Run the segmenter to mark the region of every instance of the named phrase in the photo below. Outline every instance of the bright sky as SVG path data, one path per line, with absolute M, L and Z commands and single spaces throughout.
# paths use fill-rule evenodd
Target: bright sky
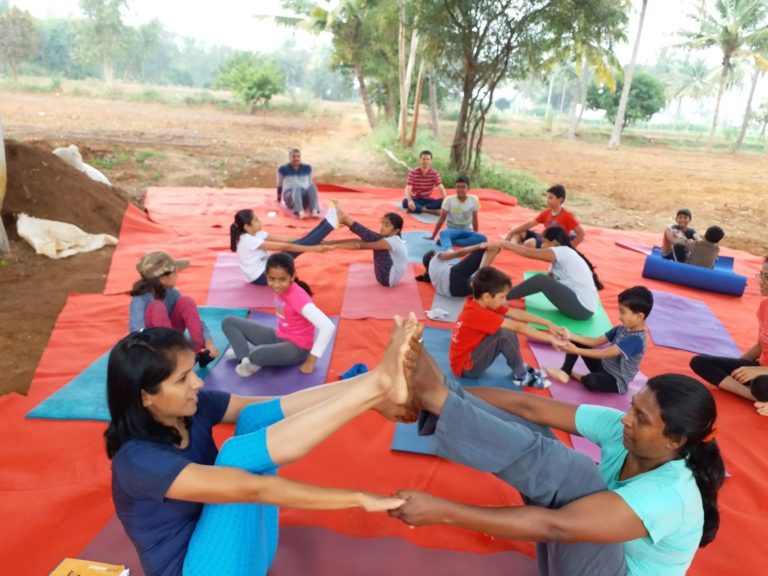
M 282 45 L 285 38 L 294 35 L 301 45 L 308 46 L 322 41 L 308 33 L 276 26 L 270 17 L 258 18 L 254 16 L 284 13 L 279 0 L 259 0 L 255 2 L 245 2 L 241 0 L 218 0 L 214 2 L 197 2 L 186 0 L 129 0 L 130 13 L 126 17 L 126 21 L 133 25 L 147 22 L 157 17 L 169 29 L 177 35 L 191 37 L 213 45 L 228 45 L 237 49 L 269 52 Z M 661 47 L 675 42 L 674 32 L 687 24 L 685 15 L 696 6 L 700 0 L 649 0 L 638 62 L 643 63 L 654 62 Z M 39 17 L 52 16 L 80 16 L 79 0 L 11 0 L 11 3 Z M 627 45 L 618 47 L 617 52 L 622 62 L 628 61 L 636 31 L 640 0 L 632 0 L 636 8 L 629 28 Z

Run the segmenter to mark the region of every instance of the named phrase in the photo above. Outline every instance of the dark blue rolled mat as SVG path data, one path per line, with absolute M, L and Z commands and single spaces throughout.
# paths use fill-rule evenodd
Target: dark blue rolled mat
M 652 252 L 646 259 L 642 274 L 643 277 L 670 282 L 707 291 L 742 296 L 746 286 L 747 277 L 734 273 L 733 268 L 734 259 L 730 257 L 719 257 L 713 269 L 695 266 L 670 260 L 663 259 L 659 248 L 655 247 Z

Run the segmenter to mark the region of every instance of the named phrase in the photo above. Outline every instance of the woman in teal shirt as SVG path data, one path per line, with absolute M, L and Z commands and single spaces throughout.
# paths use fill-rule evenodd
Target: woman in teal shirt
M 528 506 L 494 508 L 463 505 L 413 491 L 397 492 L 407 502 L 390 514 L 412 525 L 446 523 L 510 539 L 536 541 L 540 574 L 597 575 L 684 575 L 698 548 L 712 542 L 720 525 L 716 497 L 724 478 L 724 467 L 715 438 L 716 405 L 709 391 L 694 378 L 673 374 L 655 376 L 634 397 L 627 413 L 599 406 L 567 404 L 529 394 L 493 389 L 473 388 L 470 395 L 444 377 L 419 342 L 413 341 L 410 356 L 410 391 L 423 410 L 419 422 L 421 433 L 435 433 L 438 456 L 493 473 L 519 490 Z M 563 445 L 541 427 L 551 427 L 588 438 L 602 447 L 599 470 L 590 458 Z

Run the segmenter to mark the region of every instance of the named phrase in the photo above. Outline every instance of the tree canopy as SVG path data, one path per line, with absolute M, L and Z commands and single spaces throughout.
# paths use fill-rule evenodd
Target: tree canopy
M 219 71 L 216 85 L 221 88 L 229 89 L 250 106 L 252 112 L 258 107 L 267 105 L 273 96 L 281 92 L 285 84 L 285 73 L 282 67 L 275 62 L 253 53 L 238 53 L 223 63 Z
M 639 120 L 647 121 L 664 107 L 666 103 L 664 86 L 660 81 L 646 73 L 639 72 L 634 75 L 628 98 L 626 113 L 624 118 L 623 129 Z M 623 82 L 620 78 L 617 82 L 617 90 L 612 92 L 605 87 L 599 88 L 591 86 L 587 98 L 588 108 L 598 110 L 605 110 L 607 119 L 612 123 L 616 120 Z
M 8 62 L 12 71 L 14 83 L 17 79 L 17 73 L 19 64 L 24 61 L 31 60 L 37 53 L 39 34 L 34 20 L 30 14 L 14 6 L 0 15 L 0 54 Z

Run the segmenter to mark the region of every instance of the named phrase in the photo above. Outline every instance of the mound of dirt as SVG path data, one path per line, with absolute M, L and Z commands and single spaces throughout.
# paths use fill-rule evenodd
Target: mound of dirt
M 47 148 L 11 142 L 5 144 L 8 176 L 8 186 L 2 209 L 6 222 L 22 212 L 34 217 L 71 223 L 90 233 L 106 233 L 118 236 L 124 211 L 129 201 L 128 195 L 120 189 L 96 182 L 58 158 Z
M 122 190 L 95 182 L 51 153 L 52 147 L 44 142 L 35 146 L 10 142 L 6 146 L 8 186 L 2 209 L 2 214 L 12 251 L 0 259 L 0 347 L 4 352 L 0 357 L 0 394 L 11 392 L 26 393 L 42 352 L 46 345 L 56 319 L 70 292 L 102 293 L 114 248 L 110 247 L 60 260 L 52 260 L 38 254 L 15 232 L 16 215 L 23 212 L 35 217 L 67 222 L 93 233 L 106 233 L 118 236 L 128 197 Z

